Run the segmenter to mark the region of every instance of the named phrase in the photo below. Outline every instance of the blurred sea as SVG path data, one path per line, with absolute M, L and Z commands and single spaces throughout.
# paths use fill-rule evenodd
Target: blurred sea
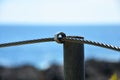
M 0 43 L 12 42 L 17 41 L 27 40 L 43 38 L 50 37 L 54 37 L 54 35 L 58 32 L 63 32 L 67 34 L 65 35 L 72 35 L 83 36 L 85 39 L 90 40 L 101 42 L 114 45 L 116 46 L 120 46 L 120 41 L 119 43 L 120 37 L 120 25 L 107 25 L 103 24 L 99 25 L 96 24 L 92 25 L 85 24 L 81 25 L 68 25 L 64 24 L 58 25 L 56 24 L 52 25 L 43 24 L 45 25 L 23 25 L 13 24 L 11 25 L 0 25 Z M 63 64 L 63 45 L 55 42 L 50 42 L 48 43 L 39 43 L 26 45 L 3 48 L 0 48 L 0 64 L 3 65 L 11 66 L 13 65 L 15 66 L 23 64 L 32 64 L 39 68 L 48 68 L 52 62 L 53 63 Z M 98 47 L 91 46 L 89 45 L 85 45 L 85 60 L 92 59 L 103 60 L 115 62 L 120 60 L 120 57 L 119 52 L 114 51 Z

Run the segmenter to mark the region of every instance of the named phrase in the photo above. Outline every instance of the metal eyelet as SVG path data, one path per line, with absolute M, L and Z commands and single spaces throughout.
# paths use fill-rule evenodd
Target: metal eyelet
M 62 32 L 60 32 L 56 34 L 54 38 L 54 40 L 58 43 L 63 43 L 62 39 L 67 36 L 66 35 L 66 34 Z

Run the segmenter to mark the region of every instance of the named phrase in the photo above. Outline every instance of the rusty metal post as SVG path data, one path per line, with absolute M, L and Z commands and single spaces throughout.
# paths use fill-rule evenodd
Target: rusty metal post
M 75 43 L 73 42 L 69 42 L 65 41 L 63 45 L 64 45 L 64 74 L 65 80 L 85 80 L 85 76 L 84 65 L 84 44 Z

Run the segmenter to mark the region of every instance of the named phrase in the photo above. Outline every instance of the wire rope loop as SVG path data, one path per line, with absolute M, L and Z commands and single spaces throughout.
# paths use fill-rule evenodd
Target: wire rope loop
M 62 32 L 59 33 L 58 33 L 54 36 L 54 40 L 58 43 L 63 43 L 62 39 L 66 37 L 66 34 Z

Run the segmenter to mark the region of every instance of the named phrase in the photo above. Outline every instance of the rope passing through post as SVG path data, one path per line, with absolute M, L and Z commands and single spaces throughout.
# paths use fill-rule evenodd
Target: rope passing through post
M 66 37 L 66 34 L 62 32 L 61 32 L 57 34 L 56 34 L 54 38 L 54 40 L 58 43 L 63 43 L 65 41 L 61 40 Z
M 30 44 L 44 42 L 56 41 L 58 43 L 64 43 L 64 41 L 75 42 L 75 43 L 86 44 L 97 46 L 109 49 L 117 51 L 120 51 L 120 47 L 115 46 L 107 44 L 102 43 L 89 40 L 84 40 L 83 37 L 79 36 L 66 36 L 66 34 L 62 32 L 61 32 L 57 34 L 52 38 L 44 38 L 31 40 L 21 41 L 16 42 L 6 43 L 0 44 L 0 48 L 14 46 L 21 45 Z

